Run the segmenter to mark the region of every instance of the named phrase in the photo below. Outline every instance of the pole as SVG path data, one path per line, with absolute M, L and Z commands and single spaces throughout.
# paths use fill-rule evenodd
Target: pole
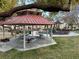
M 49 36 L 48 29 L 48 24 L 47 27 L 47 36 Z
M 32 26 L 32 37 L 33 35 L 33 24 Z
M 15 39 L 16 37 L 16 25 L 14 26 L 15 34 Z
M 3 40 L 5 36 L 4 28 L 4 25 L 2 26 L 3 28 Z
M 25 40 L 26 42 L 25 37 L 25 24 L 24 27 L 24 31 L 23 29 L 24 34 L 23 32 L 24 38 L 24 43 L 23 41 L 24 45 L 23 43 L 24 50 L 26 48 L 26 44 Z
M 50 30 L 51 28 L 51 38 L 52 36 L 52 24 Z

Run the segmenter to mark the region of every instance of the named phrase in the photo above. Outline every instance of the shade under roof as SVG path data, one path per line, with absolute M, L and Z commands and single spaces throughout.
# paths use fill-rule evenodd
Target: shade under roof
M 9 19 L 3 22 L 3 25 L 52 25 L 53 24 L 52 21 L 50 21 L 47 19 L 39 15 L 22 15 L 24 16 L 20 16 L 12 17 Z

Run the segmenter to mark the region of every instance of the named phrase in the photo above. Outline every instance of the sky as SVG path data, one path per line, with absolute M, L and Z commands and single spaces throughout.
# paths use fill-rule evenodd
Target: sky
M 22 2 L 26 4 L 25 5 L 31 4 L 35 2 L 36 1 L 28 0 L 17 0 L 17 5 L 19 6 L 23 5 Z

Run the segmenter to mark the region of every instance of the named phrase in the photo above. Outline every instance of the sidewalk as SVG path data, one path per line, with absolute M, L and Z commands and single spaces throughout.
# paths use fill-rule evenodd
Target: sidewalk
M 71 32 L 69 32 L 69 34 L 58 35 L 54 35 L 53 33 L 52 37 L 68 37 L 75 36 L 79 36 L 79 33 Z

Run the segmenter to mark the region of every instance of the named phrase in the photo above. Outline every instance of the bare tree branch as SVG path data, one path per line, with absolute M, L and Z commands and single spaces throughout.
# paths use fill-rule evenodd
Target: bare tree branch
M 42 10 L 52 12 L 53 11 L 57 12 L 61 10 L 62 11 L 69 11 L 70 9 L 69 5 L 67 8 L 64 8 L 60 6 L 52 6 L 52 4 L 48 5 L 50 4 L 46 5 L 40 5 L 39 3 L 39 5 L 35 3 L 33 4 L 25 5 L 16 7 L 12 9 L 7 12 L 4 12 L 0 13 L 0 17 L 4 18 L 12 16 L 12 14 L 18 11 L 25 9 L 29 9 L 33 8 L 42 9 Z M 70 2 L 69 3 L 70 5 Z

